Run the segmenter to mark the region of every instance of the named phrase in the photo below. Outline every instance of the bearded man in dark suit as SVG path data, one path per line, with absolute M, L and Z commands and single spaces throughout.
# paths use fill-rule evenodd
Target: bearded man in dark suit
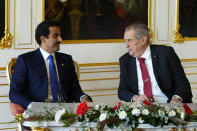
M 155 45 L 150 45 L 150 36 L 148 27 L 141 23 L 137 22 L 133 24 L 128 26 L 125 31 L 124 38 L 126 42 L 126 48 L 128 49 L 128 53 L 124 54 L 120 59 L 120 81 L 119 85 L 118 94 L 119 99 L 129 102 L 141 101 L 146 100 L 152 102 L 157 102 L 164 103 L 168 102 L 173 103 L 192 103 L 192 97 L 191 88 L 188 79 L 187 79 L 180 61 L 173 48 L 169 46 Z M 139 61 L 143 58 L 143 62 Z
M 75 70 L 74 63 L 71 56 L 63 53 L 56 52 L 60 50 L 60 42 L 62 41 L 61 34 L 60 26 L 57 22 L 48 20 L 49 21 L 44 21 L 37 26 L 36 33 L 36 40 L 40 47 L 35 50 L 18 56 L 16 65 L 15 66 L 11 81 L 10 86 L 9 96 L 10 100 L 16 109 L 20 109 L 22 110 L 26 109 L 31 102 L 43 102 L 47 101 L 58 102 L 70 102 L 91 101 L 91 98 L 83 92 L 79 84 Z M 53 60 L 53 67 L 55 73 L 51 76 L 50 63 L 49 56 L 51 56 Z M 56 81 L 56 85 L 52 87 L 53 79 L 55 75 Z

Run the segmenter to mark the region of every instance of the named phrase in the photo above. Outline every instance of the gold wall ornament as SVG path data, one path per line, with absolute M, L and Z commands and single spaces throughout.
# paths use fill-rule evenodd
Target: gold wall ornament
M 0 45 L 0 49 L 7 48 L 11 48 L 12 38 L 11 32 L 10 34 L 7 27 L 7 24 L 5 27 L 4 36 L 1 40 Z
M 150 0 L 148 2 L 148 27 L 150 35 L 150 44 L 152 44 L 153 40 L 153 31 L 151 29 L 151 13 L 152 1 Z
M 35 127 L 30 127 L 31 129 L 31 131 L 51 131 L 47 128 Z
M 12 36 L 10 32 L 9 31 L 9 27 L 10 21 L 9 17 L 10 13 L 9 14 L 10 6 L 10 0 L 5 0 L 5 26 L 4 37 L 2 38 L 0 38 L 1 39 L 0 42 L 0 49 L 7 48 L 11 48 L 12 38 Z
M 16 118 L 18 122 L 18 131 L 23 131 L 23 121 L 24 119 L 22 113 L 17 113 L 16 116 Z
M 179 13 L 180 15 L 179 10 L 179 0 L 176 0 L 176 21 L 175 25 L 174 38 L 174 43 L 178 43 L 181 44 L 185 41 L 197 41 L 197 37 L 183 37 L 179 32 L 180 27 L 179 18 Z
M 196 129 L 194 128 L 191 130 L 187 130 L 187 129 L 183 127 L 179 130 L 182 131 L 196 131 Z
M 168 131 L 178 131 L 178 129 L 176 128 L 172 128 Z
M 179 32 L 180 24 L 177 24 L 176 30 L 174 32 L 174 43 L 183 43 L 185 39 L 184 38 Z
M 150 28 L 149 30 L 150 36 L 150 44 L 154 43 L 153 42 L 153 32 Z

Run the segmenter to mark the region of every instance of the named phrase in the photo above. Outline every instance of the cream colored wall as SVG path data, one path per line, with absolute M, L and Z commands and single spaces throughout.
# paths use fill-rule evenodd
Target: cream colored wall
M 76 60 L 81 66 L 81 72 L 80 83 L 84 91 L 92 96 L 94 101 L 100 102 L 111 103 L 117 103 L 118 100 L 117 95 L 117 90 L 119 82 L 119 67 L 117 64 L 119 57 L 126 52 L 125 45 L 124 43 L 89 43 L 83 44 L 80 43 L 76 44 L 61 44 L 61 52 L 67 53 L 72 55 L 74 60 Z M 34 31 L 36 26 L 41 20 L 42 15 L 41 8 L 41 0 L 10 0 L 10 31 L 13 36 L 12 48 L 8 49 L 7 48 L 0 50 L 0 89 L 1 87 L 0 94 L 0 117 L 0 129 L 9 130 L 8 128 L 16 127 L 16 124 L 9 124 L 5 122 L 11 122 L 14 118 L 11 116 L 8 105 L 8 95 L 9 87 L 4 68 L 11 57 L 17 57 L 18 55 L 35 49 L 36 46 L 34 36 Z M 182 59 L 190 59 L 196 58 L 196 52 L 197 46 L 196 41 L 186 41 L 181 44 L 172 42 L 174 41 L 174 35 L 173 33 L 176 27 L 176 0 L 151 0 L 151 29 L 153 33 L 153 43 L 173 46 L 178 55 Z M 187 60 L 183 60 L 183 65 L 191 84 L 194 97 L 193 101 L 197 101 L 196 96 L 197 83 L 196 79 L 197 71 L 197 62 L 193 60 L 190 60 L 190 62 L 184 62 Z

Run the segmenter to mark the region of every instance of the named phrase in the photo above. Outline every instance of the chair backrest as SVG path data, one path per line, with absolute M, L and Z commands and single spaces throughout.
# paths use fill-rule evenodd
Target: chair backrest
M 75 71 L 77 75 L 78 81 L 80 77 L 80 68 L 79 64 L 75 61 L 74 60 Z
M 12 76 L 12 72 L 13 74 L 15 63 L 16 65 L 17 58 L 11 58 L 6 67 L 6 72 L 8 81 L 10 82 Z

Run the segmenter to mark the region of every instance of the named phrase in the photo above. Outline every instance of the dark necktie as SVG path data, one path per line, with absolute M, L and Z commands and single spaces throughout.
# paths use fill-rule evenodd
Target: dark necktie
M 142 75 L 142 77 L 144 85 L 144 94 L 148 97 L 151 102 L 155 101 L 154 100 L 153 97 L 151 84 L 150 77 L 148 73 L 148 71 L 146 67 L 145 60 L 145 58 L 138 58 L 139 64 L 140 62 L 140 67 Z
M 51 90 L 53 99 L 53 102 L 57 102 L 60 97 L 60 94 L 58 82 L 56 69 L 53 61 L 53 56 L 51 55 L 50 54 L 48 58 L 49 60 L 49 65 L 50 79 Z

